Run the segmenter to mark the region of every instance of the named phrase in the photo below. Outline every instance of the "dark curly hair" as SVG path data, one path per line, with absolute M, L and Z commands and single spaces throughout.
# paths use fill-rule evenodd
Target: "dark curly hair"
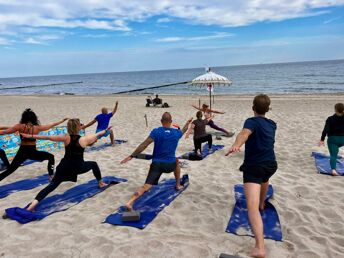
M 29 124 L 29 123 L 33 125 L 39 125 L 40 123 L 36 114 L 29 108 L 26 108 L 22 114 L 22 116 L 20 122 L 22 124 Z

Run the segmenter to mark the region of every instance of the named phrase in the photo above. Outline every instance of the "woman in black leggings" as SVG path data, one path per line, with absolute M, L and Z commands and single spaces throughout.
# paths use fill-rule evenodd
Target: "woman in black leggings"
M 101 172 L 96 162 L 92 161 L 84 161 L 83 154 L 86 147 L 96 142 L 98 137 L 106 133 L 111 128 L 98 132 L 97 134 L 93 134 L 81 137 L 79 134 L 81 127 L 79 119 L 70 119 L 67 124 L 68 135 L 47 136 L 43 135 L 32 135 L 24 134 L 21 136 L 36 139 L 40 139 L 63 142 L 65 146 L 65 153 L 64 157 L 56 168 L 56 172 L 52 180 L 49 185 L 39 192 L 35 199 L 29 206 L 27 210 L 33 211 L 40 201 L 44 199 L 47 195 L 53 191 L 64 181 L 71 181 L 76 182 L 79 174 L 85 173 L 91 170 L 98 181 L 99 187 L 103 187 L 107 185 L 102 181 Z
M 192 130 L 194 130 L 194 136 L 193 136 L 195 151 L 196 154 L 201 156 L 201 147 L 203 142 L 208 142 L 209 150 L 211 149 L 212 145 L 212 137 L 211 135 L 206 133 L 206 124 L 207 126 L 209 120 L 207 119 L 202 119 L 203 115 L 203 111 L 198 111 L 196 114 L 197 119 L 192 122 L 190 127 L 187 133 L 186 134 L 185 138 L 188 138 Z M 209 117 L 210 120 L 213 117 Z
M 48 160 L 48 169 L 49 177 L 52 178 L 54 171 L 54 155 L 47 152 L 41 151 L 36 150 L 36 139 L 31 138 L 27 139 L 21 137 L 21 142 L 20 147 L 13 160 L 6 170 L 0 174 L 0 181 L 1 181 L 8 176 L 14 172 L 24 161 L 28 159 L 38 161 Z M 5 130 L 0 130 L 0 135 L 6 134 L 10 134 L 15 132 L 31 134 L 32 135 L 37 134 L 42 131 L 48 130 L 53 127 L 58 125 L 67 120 L 67 118 L 57 122 L 45 125 L 41 125 L 35 113 L 31 109 L 27 109 L 22 113 L 21 122 Z

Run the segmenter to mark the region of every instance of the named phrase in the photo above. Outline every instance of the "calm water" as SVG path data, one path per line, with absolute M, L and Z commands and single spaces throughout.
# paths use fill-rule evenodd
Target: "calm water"
M 344 92 L 344 60 L 337 60 L 335 61 L 301 62 L 297 63 L 268 64 L 218 67 L 212 68 L 213 71 L 226 77 L 233 81 L 233 85 L 229 87 L 215 87 L 215 94 L 231 94 L 254 93 L 260 92 L 267 93 L 331 93 Z M 0 94 L 59 94 L 68 93 L 81 95 L 94 94 L 109 94 L 127 90 L 149 87 L 186 81 L 189 81 L 205 72 L 204 68 L 199 68 L 195 69 L 168 70 L 158 71 L 130 72 L 113 73 L 47 76 L 11 78 L 0 78 Z M 148 90 L 135 93 L 188 94 L 208 94 L 205 88 L 199 88 L 186 85 L 177 85 L 170 87 L 152 90 Z M 39 86 L 31 88 L 7 89 L 15 87 L 32 86 L 32 85 Z M 71 82 L 81 82 L 83 83 L 73 84 L 51 85 L 52 84 L 68 83 Z

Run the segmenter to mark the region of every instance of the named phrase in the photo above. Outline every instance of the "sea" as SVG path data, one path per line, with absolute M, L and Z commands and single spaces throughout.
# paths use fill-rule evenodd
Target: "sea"
M 143 89 L 130 94 L 135 94 L 208 95 L 207 87 L 200 87 L 192 86 L 188 83 L 182 84 L 177 84 L 183 82 L 189 82 L 193 79 L 205 73 L 205 68 L 167 70 L 142 71 L 128 72 L 96 73 L 63 75 L 5 78 L 0 78 L 0 95 L 30 95 L 45 94 L 94 95 L 115 94 L 120 92 Z M 233 83 L 229 86 L 214 86 L 214 94 L 218 95 L 225 94 L 244 94 L 267 93 L 282 94 L 305 93 L 344 93 L 344 60 L 334 60 L 330 61 L 319 61 L 248 65 L 215 67 L 211 67 L 212 71 L 228 78 Z M 169 84 L 173 84 L 172 86 L 160 87 Z M 148 89 L 152 87 L 157 87 L 159 88 Z

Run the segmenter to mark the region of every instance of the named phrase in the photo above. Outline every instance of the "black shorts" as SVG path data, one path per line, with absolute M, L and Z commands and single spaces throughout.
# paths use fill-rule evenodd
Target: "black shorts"
M 243 171 L 243 182 L 246 183 L 255 183 L 259 184 L 268 182 L 270 178 L 276 171 L 278 167 L 276 161 L 270 161 L 255 165 L 248 165 L 244 163 L 240 168 L 240 171 Z
M 155 162 L 151 163 L 149 172 L 145 183 L 148 184 L 153 185 L 157 185 L 161 175 L 164 173 L 167 173 L 174 172 L 176 168 L 176 163 L 166 163 Z

